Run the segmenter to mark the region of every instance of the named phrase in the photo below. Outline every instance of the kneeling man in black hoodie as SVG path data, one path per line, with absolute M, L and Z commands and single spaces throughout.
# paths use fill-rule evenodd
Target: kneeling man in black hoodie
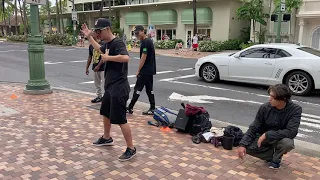
M 241 141 L 238 151 L 238 156 L 243 159 L 246 154 L 259 158 L 268 162 L 271 169 L 279 169 L 282 158 L 282 156 L 293 149 L 294 149 L 294 139 L 297 134 L 301 119 L 302 107 L 290 101 L 291 96 L 291 92 L 289 88 L 282 84 L 272 86 L 268 90 L 269 98 L 269 102 L 262 105 L 261 106 L 258 111 L 254 122 L 250 125 L 248 130 Z

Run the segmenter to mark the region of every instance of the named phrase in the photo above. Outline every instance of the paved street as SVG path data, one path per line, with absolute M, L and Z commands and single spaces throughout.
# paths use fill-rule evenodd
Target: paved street
M 165 106 L 174 109 L 179 109 L 181 100 L 197 105 L 204 106 L 209 112 L 212 118 L 222 121 L 244 126 L 248 126 L 253 120 L 260 103 L 267 102 L 268 98 L 266 91 L 267 87 L 227 82 L 222 82 L 218 84 L 210 84 L 202 82 L 195 77 L 193 67 L 197 60 L 173 57 L 161 56 L 157 56 L 157 68 L 158 74 L 155 78 L 155 89 L 157 105 Z M 80 49 L 68 47 L 58 47 L 46 46 L 45 56 L 46 70 L 46 75 L 52 87 L 62 87 L 94 93 L 95 90 L 92 76 L 85 76 L 85 66 L 88 53 L 86 49 Z M 23 44 L 15 44 L 4 42 L 0 42 L 0 81 L 21 82 L 27 82 L 28 78 L 28 62 L 27 45 Z M 320 106 L 320 93 L 315 93 L 308 97 L 293 97 L 294 100 L 303 107 L 303 117 L 300 128 L 299 139 L 305 141 L 320 144 L 320 114 L 319 110 Z M 129 66 L 129 82 L 133 88 L 136 79 L 134 76 L 138 67 L 139 58 L 137 53 L 130 53 L 131 59 Z M 143 102 L 148 102 L 146 94 L 143 93 L 139 100 Z

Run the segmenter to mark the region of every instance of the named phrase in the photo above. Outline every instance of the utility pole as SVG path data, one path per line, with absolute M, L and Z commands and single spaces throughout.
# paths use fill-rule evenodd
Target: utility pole
M 277 43 L 281 43 L 281 23 L 283 18 L 282 17 L 282 12 L 284 12 L 286 8 L 285 5 L 285 0 L 281 0 L 281 2 L 279 8 L 277 24 L 277 35 L 275 41 Z
M 193 33 L 194 35 L 197 34 L 197 21 L 196 6 L 196 0 L 193 0 L 193 10 L 194 24 L 194 31 L 193 29 L 194 32 Z
M 52 93 L 49 82 L 45 78 L 44 54 L 43 37 L 40 33 L 39 24 L 39 10 L 38 5 L 46 5 L 46 0 L 40 0 L 36 2 L 32 0 L 26 0 L 26 3 L 30 4 L 30 18 L 31 32 L 28 38 L 28 44 L 29 66 L 29 70 L 30 78 L 28 82 L 24 91 L 25 94 L 35 94 L 33 95 L 42 94 L 47 94 Z

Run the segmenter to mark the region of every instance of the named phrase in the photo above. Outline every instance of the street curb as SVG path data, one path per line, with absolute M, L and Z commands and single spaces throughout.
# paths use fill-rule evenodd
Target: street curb
M 296 148 L 292 151 L 299 153 L 310 156 L 315 156 L 320 157 L 320 145 L 304 141 L 295 139 L 295 146 Z M 248 131 L 248 127 L 243 126 L 230 123 L 214 119 L 210 119 L 212 123 L 215 127 L 225 127 L 229 125 L 237 126 L 238 127 L 244 132 Z M 52 87 L 52 89 L 71 92 L 84 94 L 92 96 L 96 96 L 96 94 L 79 90 L 69 89 L 70 88 L 56 87 Z M 141 110 L 145 109 L 149 109 L 150 104 L 138 101 L 135 106 L 137 109 L 141 109 Z M 174 110 L 171 111 L 178 113 L 178 111 Z

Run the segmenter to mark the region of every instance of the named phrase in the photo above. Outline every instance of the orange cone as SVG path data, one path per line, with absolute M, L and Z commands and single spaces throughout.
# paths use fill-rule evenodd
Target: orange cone
M 9 97 L 12 99 L 17 99 L 18 98 L 16 94 L 13 94 Z
M 172 130 L 168 127 L 163 127 L 159 129 L 163 132 L 168 132 Z

